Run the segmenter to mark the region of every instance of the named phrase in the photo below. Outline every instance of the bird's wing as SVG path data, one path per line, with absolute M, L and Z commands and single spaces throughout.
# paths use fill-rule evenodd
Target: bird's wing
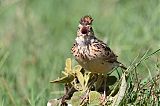
M 97 39 L 93 45 L 97 50 L 101 50 L 100 51 L 103 56 L 104 60 L 112 63 L 117 61 L 117 58 L 118 56 L 114 54 L 114 52 L 109 48 L 107 44 L 102 41 L 98 39 Z
M 100 50 L 104 52 L 104 57 L 105 61 L 113 63 L 115 63 L 115 65 L 120 67 L 125 70 L 127 69 L 122 63 L 117 61 L 117 58 L 118 56 L 114 54 L 114 52 L 108 47 L 109 46 L 102 41 L 100 40 L 97 41 L 99 42 L 98 45 L 101 46 L 102 50 Z

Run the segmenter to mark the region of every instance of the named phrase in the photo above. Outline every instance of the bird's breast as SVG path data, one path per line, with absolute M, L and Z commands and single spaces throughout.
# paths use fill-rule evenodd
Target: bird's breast
M 85 61 L 81 61 L 77 60 L 80 65 L 85 69 L 88 71 L 95 73 L 107 73 L 112 70 L 114 66 L 113 67 L 113 63 L 110 63 L 101 59 L 93 59 L 91 60 Z

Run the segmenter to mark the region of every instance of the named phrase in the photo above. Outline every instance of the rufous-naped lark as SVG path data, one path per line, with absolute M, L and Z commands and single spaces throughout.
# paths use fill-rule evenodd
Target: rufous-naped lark
M 75 40 L 75 42 L 71 50 L 72 54 L 73 54 L 77 62 L 85 69 L 93 73 L 107 73 L 113 69 L 115 67 L 120 67 L 124 69 L 126 69 L 124 66 L 124 65 L 117 61 L 117 54 L 116 56 L 110 48 L 109 48 L 107 44 L 106 44 L 102 41 L 96 38 L 96 37 L 93 30 L 92 25 L 92 21 L 93 21 L 92 17 L 87 15 L 88 16 L 85 16 L 80 19 L 77 31 L 77 36 Z

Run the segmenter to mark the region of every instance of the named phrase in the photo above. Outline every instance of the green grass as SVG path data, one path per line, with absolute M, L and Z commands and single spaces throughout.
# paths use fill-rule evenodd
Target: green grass
M 140 55 L 139 59 L 148 50 L 150 54 L 160 48 L 160 0 L 145 0 L 141 1 L 131 0 L 102 0 L 98 1 L 88 0 L 89 1 L 83 0 L 79 1 L 73 0 L 33 0 L 1 0 L 0 3 L 0 102 L 2 106 L 44 106 L 50 98 L 57 98 L 63 89 L 62 85 L 49 84 L 49 81 L 58 77 L 65 66 L 64 64 L 67 57 L 71 57 L 70 49 L 76 36 L 76 31 L 79 19 L 83 16 L 87 14 L 91 15 L 94 19 L 93 25 L 97 36 L 107 42 L 119 57 L 118 59 L 125 64 L 129 66 L 134 59 L 139 55 Z M 146 78 L 149 74 L 150 71 L 153 76 L 157 73 L 156 68 L 157 64 L 160 64 L 160 54 L 159 52 L 141 64 L 138 69 L 139 77 Z

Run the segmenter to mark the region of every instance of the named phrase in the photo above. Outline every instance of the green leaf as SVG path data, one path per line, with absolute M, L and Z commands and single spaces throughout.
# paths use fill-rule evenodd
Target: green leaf
M 83 93 L 80 91 L 79 92 L 75 92 L 71 98 L 71 102 L 72 106 L 80 106 L 81 99 L 80 99 Z
M 95 91 L 90 91 L 89 96 L 89 105 L 87 106 L 99 106 L 101 102 L 100 98 L 101 100 L 101 94 L 99 92 Z

